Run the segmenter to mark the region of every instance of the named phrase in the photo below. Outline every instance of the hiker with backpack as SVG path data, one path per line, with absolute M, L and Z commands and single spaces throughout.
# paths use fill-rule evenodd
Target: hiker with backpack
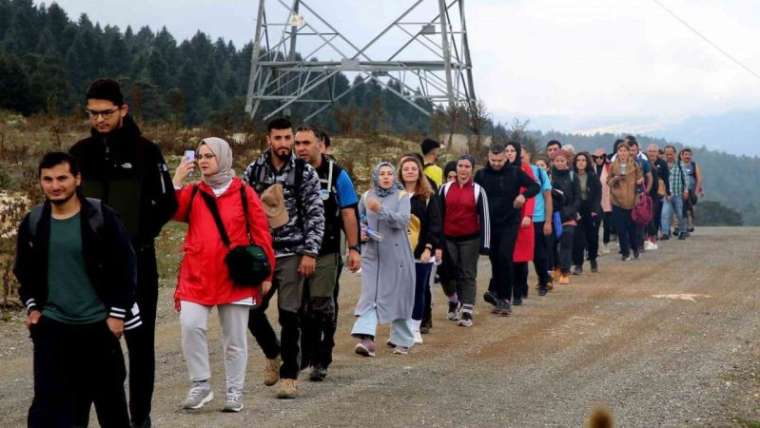
M 617 149 L 616 158 L 612 163 L 607 181 L 610 188 L 613 220 L 618 237 L 623 262 L 632 260 L 631 251 L 634 258 L 639 259 L 639 249 L 636 243 L 636 226 L 632 218 L 632 210 L 636 202 L 636 187 L 643 184 L 643 174 L 642 170 L 632 157 L 631 150 L 627 144 L 620 144 Z
M 553 214 L 555 229 L 555 242 L 553 246 L 554 259 L 553 274 L 554 282 L 563 285 L 569 285 L 571 271 L 574 234 L 578 223 L 578 212 L 581 204 L 579 181 L 574 172 L 570 168 L 570 161 L 572 157 L 568 152 L 561 150 L 554 155 L 551 177 L 552 181 Z
M 322 150 L 324 143 L 319 140 L 318 135 L 327 135 L 308 125 L 303 125 L 296 130 L 294 149 L 299 158 L 309 163 L 316 171 L 320 180 L 320 197 L 323 203 L 325 215 L 325 229 L 319 252 L 314 275 L 306 279 L 305 287 L 305 300 L 303 306 L 301 368 L 312 367 L 308 380 L 315 381 L 323 381 L 331 364 L 337 314 L 338 277 L 343 266 L 341 255 L 341 231 L 345 232 L 346 242 L 348 248 L 346 258 L 348 270 L 355 273 L 360 266 L 361 258 L 359 243 L 359 227 L 357 210 L 358 200 L 350 175 L 334 159 L 325 155 Z
M 398 169 L 398 178 L 411 198 L 411 215 L 408 229 L 410 242 L 415 260 L 415 295 L 412 321 L 415 344 L 423 344 L 421 328 L 426 309 L 430 306 L 430 277 L 435 263 L 442 259 L 443 252 L 441 239 L 442 223 L 439 202 L 427 178 L 424 174 L 422 164 L 415 155 L 407 155 L 401 158 Z
M 175 294 L 175 307 L 180 314 L 182 349 L 192 384 L 185 400 L 182 404 L 182 409 L 199 409 L 214 398 L 214 394 L 210 382 L 211 375 L 207 335 L 209 314 L 215 306 L 218 311 L 221 325 L 226 381 L 223 412 L 240 412 L 243 408 L 243 395 L 247 361 L 247 328 L 250 308 L 261 303 L 262 297 L 271 286 L 272 271 L 275 261 L 266 215 L 256 193 L 239 178 L 235 176 L 231 149 L 225 140 L 213 137 L 203 139 L 196 150 L 195 160 L 186 158 L 178 166 L 173 179 L 179 204 L 175 220 L 189 223 L 183 246 L 184 255 L 180 266 Z M 234 266 L 230 262 L 240 249 L 255 245 L 265 258 L 259 283 L 238 283 Z M 182 186 L 185 179 L 196 168 L 200 173 L 200 182 Z
M 438 192 L 440 202 L 443 224 L 444 247 L 447 269 L 446 279 L 443 283 L 444 292 L 448 298 L 447 320 L 456 321 L 461 327 L 472 327 L 477 288 L 476 280 L 477 274 L 477 264 L 480 254 L 488 254 L 491 241 L 491 233 L 489 203 L 484 188 L 472 180 L 475 161 L 472 156 L 464 154 L 456 162 L 456 180 L 445 183 Z M 502 298 L 506 299 L 506 292 L 502 289 Z
M 177 203 L 170 175 L 159 146 L 146 138 L 134 120 L 118 83 L 110 79 L 98 79 L 91 84 L 86 95 L 86 108 L 91 127 L 91 135 L 73 145 L 69 152 L 79 161 L 82 177 L 81 191 L 83 196 L 100 199 L 118 213 L 130 236 L 137 260 L 137 277 L 136 306 L 129 309 L 140 314 L 143 326 L 127 331 L 125 335 L 129 356 L 129 407 L 132 426 L 143 428 L 149 427 L 155 376 L 155 328 L 159 281 L 156 255 L 154 242 L 163 227 L 175 214 Z
M 82 179 L 76 159 L 65 153 L 53 152 L 45 155 L 39 164 L 38 175 L 45 201 L 24 217 L 18 229 L 16 255 L 13 271 L 20 284 L 19 295 L 27 310 L 26 323 L 33 345 L 34 396 L 28 415 L 28 427 L 62 427 L 87 426 L 93 401 L 100 426 L 123 428 L 130 427 L 124 388 L 125 366 L 119 339 L 127 328 L 139 327 L 141 320 L 129 311 L 135 300 L 136 280 L 136 263 L 128 232 L 116 213 L 97 199 L 84 198 L 80 191 Z
M 687 236 L 694 231 L 694 210 L 699 198 L 704 198 L 704 192 L 702 184 L 702 175 L 700 167 L 692 160 L 693 153 L 691 149 L 687 147 L 681 150 L 679 157 L 681 161 L 680 165 L 684 173 L 687 182 L 688 196 L 684 204 L 684 216 L 688 224 L 686 231 Z
M 574 156 L 573 168 L 579 184 L 579 192 L 580 201 L 578 226 L 573 239 L 574 243 L 573 250 L 573 275 L 580 275 L 583 271 L 584 258 L 589 260 L 591 272 L 594 273 L 598 272 L 598 265 L 597 260 L 598 254 L 599 226 L 602 216 L 601 200 L 602 196 L 602 186 L 593 166 L 591 156 L 588 152 L 581 152 Z
M 362 195 L 359 205 L 362 247 L 362 281 L 361 294 L 354 312 L 357 318 L 350 334 L 358 340 L 355 347 L 355 353 L 367 357 L 373 357 L 377 354 L 375 341 L 378 324 L 391 324 L 391 333 L 387 343 L 396 355 L 407 355 L 414 342 L 411 319 L 415 300 L 415 265 L 408 234 L 411 212 L 410 196 L 395 177 L 395 169 L 390 162 L 382 161 L 373 169 L 370 189 Z
M 280 382 L 276 393 L 277 397 L 283 399 L 295 398 L 298 394 L 297 379 L 300 368 L 299 362 L 300 346 L 300 311 L 302 307 L 305 280 L 314 274 L 325 227 L 324 207 L 320 194 L 320 179 L 313 167 L 293 154 L 294 134 L 291 122 L 284 118 L 277 118 L 268 123 L 267 143 L 268 147 L 259 158 L 250 164 L 243 175 L 245 181 L 264 199 L 264 191 L 281 189 L 284 208 L 281 212 L 284 219 L 271 227 L 276 263 L 271 289 L 265 295 L 260 306 L 252 309 L 249 319 L 249 329 L 267 358 L 264 374 L 264 382 L 268 387 Z M 277 292 L 278 320 L 281 327 L 281 341 L 278 340 L 265 312 L 275 292 Z

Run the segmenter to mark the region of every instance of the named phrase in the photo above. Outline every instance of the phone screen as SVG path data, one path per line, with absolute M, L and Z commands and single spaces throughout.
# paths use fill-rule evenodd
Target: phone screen
M 193 150 L 185 150 L 184 155 L 184 157 L 186 160 L 193 161 L 195 160 L 195 151 Z

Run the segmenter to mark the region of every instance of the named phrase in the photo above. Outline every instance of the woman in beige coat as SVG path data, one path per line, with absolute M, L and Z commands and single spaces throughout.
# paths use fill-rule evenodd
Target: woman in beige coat
M 610 189 L 610 199 L 612 206 L 612 213 L 613 223 L 617 232 L 623 261 L 631 261 L 631 248 L 633 252 L 633 258 L 638 258 L 639 254 L 635 241 L 636 228 L 631 216 L 631 212 L 635 204 L 636 196 L 636 186 L 643 183 L 643 177 L 641 169 L 631 155 L 629 147 L 625 144 L 619 144 L 617 151 L 617 158 L 612 164 L 606 181 Z

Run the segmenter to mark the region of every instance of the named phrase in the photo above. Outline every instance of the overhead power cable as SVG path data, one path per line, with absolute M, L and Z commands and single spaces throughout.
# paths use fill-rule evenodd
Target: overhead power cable
M 692 32 L 703 40 L 731 61 L 751 74 L 755 77 L 760 80 L 760 75 L 748 66 L 715 43 L 678 15 L 672 10 L 667 7 L 659 0 L 651 0 Z

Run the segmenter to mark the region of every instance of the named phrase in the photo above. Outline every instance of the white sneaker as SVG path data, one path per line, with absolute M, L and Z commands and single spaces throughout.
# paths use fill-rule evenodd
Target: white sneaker
M 610 253 L 610 250 L 608 244 L 603 244 L 601 249 L 601 253 L 606 255 Z
M 418 330 L 416 331 L 414 331 L 414 343 L 417 344 L 423 344 L 423 338 L 420 331 Z
M 648 240 L 644 242 L 644 250 L 646 251 L 653 250 L 656 248 L 654 244 L 650 241 L 648 241 Z
M 212 391 L 208 382 L 194 382 L 188 393 L 187 397 L 182 405 L 182 409 L 199 409 L 212 400 L 214 396 L 213 391 Z

